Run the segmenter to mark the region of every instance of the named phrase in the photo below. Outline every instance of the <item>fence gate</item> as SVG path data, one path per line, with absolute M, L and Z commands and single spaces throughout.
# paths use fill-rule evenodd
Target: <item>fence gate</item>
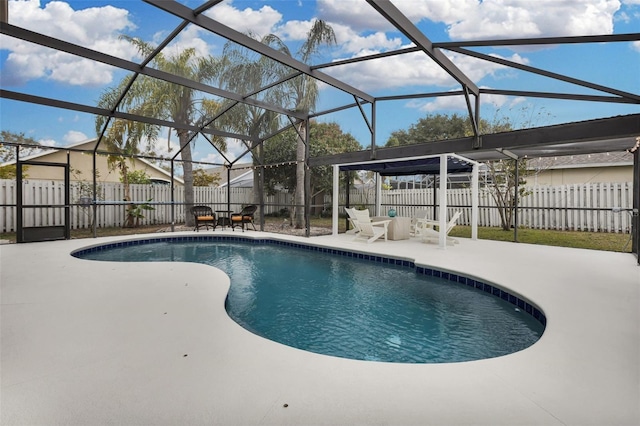
M 70 171 L 69 164 L 32 161 L 17 161 L 16 176 L 17 180 L 16 193 L 17 208 L 16 225 L 16 239 L 17 243 L 70 239 Z M 34 187 L 28 192 L 23 191 L 23 176 L 27 167 L 55 167 L 60 169 L 60 174 L 64 174 L 64 182 L 63 193 L 44 191 L 40 191 Z

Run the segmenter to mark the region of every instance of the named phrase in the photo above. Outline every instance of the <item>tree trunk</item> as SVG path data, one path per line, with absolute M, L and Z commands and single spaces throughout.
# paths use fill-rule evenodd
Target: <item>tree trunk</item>
M 298 134 L 296 152 L 296 187 L 294 201 L 295 205 L 294 226 L 297 229 L 302 229 L 304 226 L 304 208 L 305 198 L 304 187 L 305 165 L 305 152 L 306 126 L 303 121 L 300 125 Z
M 191 208 L 194 204 L 193 170 L 191 147 L 189 143 L 189 136 L 187 131 L 179 131 L 179 137 L 180 145 L 182 149 L 181 154 L 181 158 L 183 162 L 184 199 L 185 205 L 185 223 L 187 227 L 191 227 L 195 226 L 195 220 L 193 215 L 189 214 Z
M 254 166 L 253 177 L 253 202 L 258 208 L 254 215 L 258 218 L 262 217 L 261 205 L 262 199 L 262 195 L 264 192 L 263 180 L 261 176 L 264 170 L 261 166 L 264 162 L 263 153 L 264 148 L 263 144 L 261 144 L 254 149 L 254 156 L 258 156 L 253 161 Z
M 131 191 L 128 177 L 128 167 L 125 161 L 127 160 L 123 160 L 119 165 L 125 195 L 123 201 L 127 202 L 131 202 Z M 124 222 L 122 226 L 124 228 L 134 228 L 135 226 L 133 211 L 135 209 L 135 205 L 130 203 L 126 205 L 125 209 L 126 213 L 126 217 Z

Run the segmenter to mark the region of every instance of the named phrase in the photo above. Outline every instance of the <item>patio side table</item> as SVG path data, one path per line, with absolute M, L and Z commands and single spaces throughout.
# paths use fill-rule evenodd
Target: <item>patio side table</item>
M 385 220 L 391 220 L 388 226 L 387 238 L 390 240 L 402 240 L 410 238 L 411 218 L 409 217 L 402 217 L 376 216 L 371 218 L 372 223 L 373 222 Z
M 230 216 L 232 212 L 232 210 L 216 210 L 216 213 L 218 217 L 218 222 L 217 224 L 222 227 L 222 230 L 224 230 L 226 226 L 231 226 Z

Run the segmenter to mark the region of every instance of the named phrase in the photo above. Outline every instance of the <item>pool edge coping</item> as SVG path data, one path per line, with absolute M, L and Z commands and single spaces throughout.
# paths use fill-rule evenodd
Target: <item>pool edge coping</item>
M 261 235 L 208 234 L 196 235 L 185 233 L 180 233 L 169 236 L 161 235 L 145 234 L 123 238 L 117 238 L 111 241 L 93 244 L 72 250 L 69 254 L 74 258 L 81 259 L 78 255 L 83 253 L 97 251 L 98 247 L 102 249 L 132 245 L 142 245 L 160 241 L 176 240 L 189 241 L 258 241 L 264 244 L 275 244 L 310 250 L 312 249 L 333 255 L 344 256 L 384 264 L 403 267 L 413 268 L 417 274 L 431 276 L 471 287 L 498 298 L 514 306 L 530 316 L 544 327 L 541 339 L 548 324 L 547 315 L 543 309 L 529 298 L 503 285 L 497 284 L 492 280 L 442 267 L 437 268 L 429 264 L 417 262 L 415 258 L 411 259 L 403 256 L 395 256 L 377 254 L 365 251 L 350 249 L 336 249 L 327 244 L 320 244 L 312 242 L 302 242 L 285 237 L 279 239 L 277 234 L 265 236 Z M 358 254 L 358 256 L 349 256 L 349 254 Z

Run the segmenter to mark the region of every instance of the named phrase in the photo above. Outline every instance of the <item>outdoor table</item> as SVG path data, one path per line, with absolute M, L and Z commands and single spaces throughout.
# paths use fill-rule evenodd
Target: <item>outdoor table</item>
M 231 210 L 216 210 L 216 213 L 218 217 L 218 221 L 217 224 L 221 226 L 223 231 L 225 228 L 225 226 L 231 226 L 230 216 L 233 211 Z
M 407 217 L 402 217 L 376 216 L 371 218 L 372 223 L 373 222 L 385 220 L 391 220 L 388 226 L 387 235 L 387 240 L 402 240 L 410 238 L 411 218 Z

